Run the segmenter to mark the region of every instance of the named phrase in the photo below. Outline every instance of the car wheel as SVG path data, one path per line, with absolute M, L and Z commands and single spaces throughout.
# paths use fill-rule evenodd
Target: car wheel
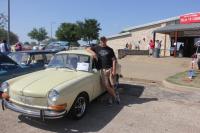
M 76 119 L 76 120 L 80 119 L 85 115 L 87 108 L 88 103 L 88 99 L 86 94 L 80 94 L 76 99 L 72 106 L 71 110 L 70 110 L 69 114 L 72 119 Z

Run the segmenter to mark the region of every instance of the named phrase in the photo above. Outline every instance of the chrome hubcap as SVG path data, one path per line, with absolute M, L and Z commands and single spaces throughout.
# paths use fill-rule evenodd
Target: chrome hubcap
M 86 102 L 84 97 L 79 97 L 76 102 L 75 107 L 77 117 L 81 117 L 84 113 L 86 108 Z

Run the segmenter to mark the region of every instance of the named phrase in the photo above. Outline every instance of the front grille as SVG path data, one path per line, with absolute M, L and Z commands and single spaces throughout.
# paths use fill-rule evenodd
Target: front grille
M 43 106 L 43 107 L 47 106 L 47 102 L 48 104 L 47 99 L 48 98 L 39 98 L 29 97 L 17 94 L 10 93 L 10 98 L 14 101 L 18 103 L 21 103 L 28 106 Z

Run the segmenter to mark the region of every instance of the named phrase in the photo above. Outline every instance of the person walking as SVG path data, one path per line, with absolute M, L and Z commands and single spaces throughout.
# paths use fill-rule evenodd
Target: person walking
M 107 38 L 105 37 L 101 37 L 100 40 L 100 45 L 95 46 L 87 48 L 87 51 L 91 53 L 94 59 L 96 59 L 98 63 L 97 62 L 99 69 L 100 67 L 101 78 L 102 82 L 109 94 L 110 94 L 111 98 L 109 98 L 109 103 L 112 104 L 113 102 L 113 98 L 119 105 L 120 101 L 119 94 L 115 92 L 114 87 L 115 83 L 114 82 L 114 77 L 116 74 L 116 57 L 114 53 L 113 49 L 108 46 L 107 45 Z
M 149 55 L 152 56 L 154 51 L 155 45 L 154 41 L 152 40 L 150 40 L 149 45 Z
M 15 51 L 22 51 L 22 46 L 20 42 L 17 42 L 15 45 Z
M 9 46 L 8 45 L 6 41 L 7 40 L 3 40 L 1 44 L 0 42 L 0 52 L 6 55 L 10 52 Z

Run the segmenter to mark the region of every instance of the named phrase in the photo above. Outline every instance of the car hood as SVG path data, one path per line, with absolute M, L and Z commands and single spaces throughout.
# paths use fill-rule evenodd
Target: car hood
M 59 69 L 52 68 L 48 69 L 40 71 L 30 74 L 26 75 L 21 78 L 19 76 L 19 80 L 15 79 L 17 80 L 13 81 L 14 82 L 10 84 L 10 90 L 15 94 L 17 94 L 32 97 L 45 97 L 47 96 L 49 91 L 52 89 L 56 88 L 59 85 L 63 83 L 68 82 L 72 80 L 80 77 L 84 75 L 85 72 L 79 72 L 63 69 Z

